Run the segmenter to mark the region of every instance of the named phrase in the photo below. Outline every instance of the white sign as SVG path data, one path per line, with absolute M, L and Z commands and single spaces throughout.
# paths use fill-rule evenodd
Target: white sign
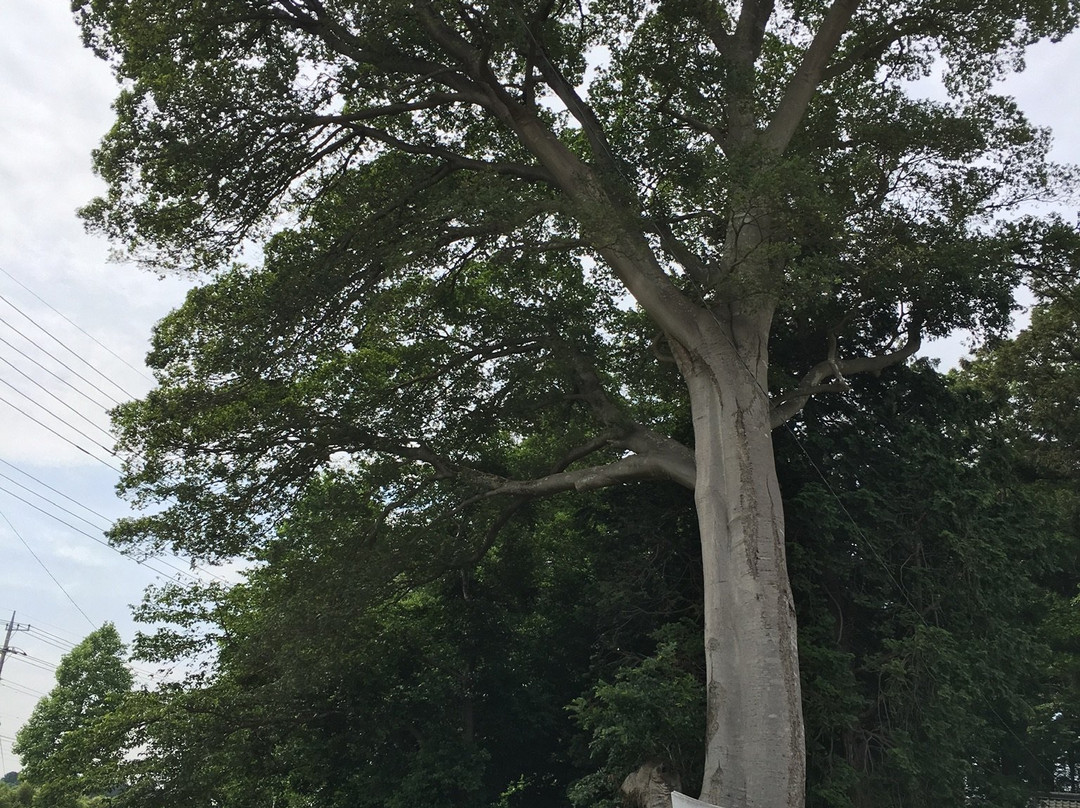
M 720 807 L 687 796 L 674 790 L 671 794 L 672 802 L 672 808 L 718 808 Z

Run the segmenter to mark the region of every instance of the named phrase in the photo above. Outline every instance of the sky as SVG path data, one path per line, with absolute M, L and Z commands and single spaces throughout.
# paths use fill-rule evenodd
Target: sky
M 9 644 L 27 655 L 8 654 L 0 681 L 0 773 L 19 768 L 10 742 L 40 696 L 54 686 L 54 667 L 62 655 L 94 628 L 113 621 L 128 642 L 135 634 L 129 611 L 147 584 L 184 566 L 174 561 L 137 564 L 105 544 L 102 529 L 128 509 L 114 494 L 118 462 L 112 455 L 107 410 L 119 402 L 147 392 L 153 382 L 143 363 L 153 323 L 181 302 L 190 280 L 164 279 L 109 260 L 109 244 L 85 233 L 74 211 L 103 189 L 91 170 L 91 150 L 110 125 L 114 85 L 109 70 L 82 47 L 66 1 L 38 0 L 0 5 L 0 531 L 0 630 L 12 617 L 31 630 L 14 633 Z
M 129 510 L 114 494 L 118 462 L 111 454 L 107 410 L 119 402 L 145 393 L 153 383 L 143 364 L 153 324 L 182 300 L 191 278 L 161 278 L 110 259 L 110 247 L 102 238 L 86 234 L 74 211 L 103 190 L 91 170 L 91 151 L 109 127 L 115 87 L 109 69 L 82 48 L 65 0 L 0 3 L 0 634 L 13 613 L 19 628 L 9 643 L 21 653 L 9 654 L 0 675 L 0 773 L 19 769 L 10 743 L 38 699 L 53 687 L 55 666 L 62 655 L 90 631 L 107 621 L 115 623 L 127 642 L 135 635 L 130 609 L 149 583 L 180 574 L 184 562 L 162 559 L 139 564 L 107 546 L 101 531 Z M 1073 86 L 1080 69 L 1080 39 L 1036 47 L 1029 56 L 1028 69 L 1005 85 L 1035 123 L 1054 129 L 1056 161 L 1080 163 L 1080 109 Z M 950 364 L 964 351 L 961 340 L 928 345 L 926 351 Z M 139 671 L 138 681 L 147 682 L 150 671 Z

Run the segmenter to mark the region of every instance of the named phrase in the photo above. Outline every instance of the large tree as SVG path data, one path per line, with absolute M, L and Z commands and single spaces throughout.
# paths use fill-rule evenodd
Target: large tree
M 731 808 L 802 806 L 805 760 L 796 632 L 771 434 L 817 394 L 846 389 L 855 374 L 881 371 L 914 355 L 924 335 L 1002 328 L 1040 224 L 1004 225 L 998 216 L 1023 201 L 1053 196 L 1060 176 L 1046 161 L 1048 138 L 989 88 L 1033 40 L 1071 31 L 1076 17 L 1070 2 L 805 2 L 677 0 L 577 3 L 319 0 L 75 0 L 86 43 L 114 65 L 122 84 L 115 125 L 95 157 L 109 192 L 86 208 L 87 220 L 154 266 L 206 269 L 218 274 L 158 330 L 154 348 L 161 387 L 117 415 L 129 461 L 125 484 L 138 501 L 166 506 L 117 529 L 116 540 L 165 545 L 209 558 L 254 552 L 302 491 L 328 471 L 347 468 L 359 478 L 354 495 L 380 504 L 399 537 L 409 528 L 427 564 L 465 567 L 489 546 L 494 532 L 528 499 L 644 479 L 667 479 L 693 490 L 704 566 L 707 709 L 704 799 Z M 255 268 L 228 265 L 237 248 L 267 227 L 277 229 Z M 911 82 L 940 67 L 953 101 L 933 102 L 913 96 Z M 668 372 L 685 382 L 685 401 L 666 399 Z M 770 337 L 785 336 L 782 361 L 770 361 Z

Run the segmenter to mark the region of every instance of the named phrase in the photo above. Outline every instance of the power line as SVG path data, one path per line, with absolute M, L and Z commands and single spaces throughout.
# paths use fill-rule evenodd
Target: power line
M 31 495 L 37 497 L 63 512 L 84 523 L 92 528 L 96 529 L 107 530 L 82 516 L 22 484 L 7 475 L 0 472 L 0 478 L 8 481 L 22 489 Z M 10 490 L 0 486 L 0 490 L 10 494 Z
M 21 663 L 35 669 L 48 673 L 54 673 L 57 666 L 50 663 L 43 664 L 33 660 L 29 660 L 24 658 Z
M 30 633 L 45 635 L 57 641 L 65 644 L 70 647 L 77 645 L 79 641 L 64 637 L 56 633 L 47 631 L 39 627 L 42 625 L 50 625 L 41 620 L 33 619 L 31 625 Z M 55 626 L 55 628 L 60 628 Z
M 184 576 L 193 581 L 199 581 L 198 577 L 159 556 L 153 556 L 140 560 L 125 553 L 108 542 L 72 524 L 34 503 L 4 487 L 0 485 L 0 490 L 76 532 L 106 547 L 120 555 L 124 558 L 146 568 L 159 575 L 169 577 L 168 573 L 163 572 L 152 565 L 151 560 L 172 570 L 178 575 Z M 203 567 L 194 564 L 190 567 L 224 583 L 228 583 L 226 579 Z
M 117 473 L 122 473 L 122 470 L 52 427 L 5 396 L 0 396 L 0 401 L 83 453 L 88 455 Z M 90 445 L 110 455 L 115 456 L 111 448 L 102 444 L 69 421 L 5 380 L 0 381 L 19 395 L 86 440 Z M 0 318 L 1 322 L 102 394 L 115 403 L 120 403 L 106 392 L 75 371 L 10 323 Z M 30 356 L 0 336 L 0 343 L 6 344 L 21 355 L 95 405 L 100 407 L 101 404 L 57 374 L 46 368 Z M 97 430 L 111 438 L 111 434 L 69 405 L 6 359 L 0 359 L 83 419 L 89 422 Z M 90 521 L 5 475 L 0 476 L 48 503 L 59 510 L 96 529 L 100 527 Z M 56 313 L 118 359 L 124 361 L 120 356 L 79 327 L 72 321 L 7 272 L 0 268 L 2 272 L 21 286 Z M 6 488 L 0 487 L 0 491 L 5 492 L 28 505 L 84 535 L 89 535 L 84 531 Z M 28 474 L 30 478 L 99 517 L 111 522 L 108 518 L 85 506 Z M 160 563 L 170 568 L 180 575 L 195 579 L 190 573 L 161 559 Z M 190 568 L 199 570 L 209 576 L 225 583 L 226 579 L 193 563 Z M 19 307 L 0 295 L 1 299 L 25 317 L 29 318 Z M 146 566 L 158 574 L 166 574 L 150 565 L 121 553 L 128 558 Z M 79 356 L 72 349 L 54 337 L 59 344 L 74 355 Z M 106 544 L 95 537 L 90 536 L 93 540 Z M 123 391 L 122 387 L 114 384 L 118 389 Z M 112 549 L 117 549 L 107 544 Z
M 32 625 L 28 630 L 28 634 L 37 640 L 62 651 L 69 651 L 77 644 L 63 640 L 56 639 L 47 633 L 39 631 Z
M 111 524 L 113 520 L 90 507 L 83 504 L 66 494 L 31 474 L 9 462 L 0 458 L 0 463 L 14 470 L 37 483 L 47 489 Z
M 111 547 L 105 540 L 93 535 L 48 511 L 35 503 L 0 485 L 0 492 L 3 492 L 56 521 L 104 546 Z
M 50 304 L 16 277 L 0 266 L 0 272 L 12 280 L 36 299 L 97 345 L 148 381 L 153 383 L 154 379 L 119 355 Z
M 0 294 L 0 299 L 17 312 L 32 325 L 51 339 L 100 377 L 118 390 L 125 396 L 129 398 L 136 398 L 114 380 L 53 334 L 42 326 L 33 318 L 2 294 Z M 11 328 L 40 349 L 40 346 L 1 317 L 0 321 Z
M 121 469 L 112 465 L 69 438 L 28 413 L 5 397 L 0 396 L 0 400 L 51 433 L 114 471 L 121 473 Z M 111 454 L 111 450 L 98 444 L 76 428 L 75 431 L 87 438 L 93 444 L 105 450 Z M 1 382 L 7 385 L 25 397 L 30 398 L 4 380 L 0 379 Z M 62 419 L 57 419 L 69 426 Z
M 95 421 L 71 405 L 39 381 L 4 357 L 0 357 L 1 360 L 24 378 L 71 411 L 80 418 L 111 439 L 112 435 L 109 431 L 103 428 Z M 68 383 L 69 387 L 77 392 L 81 392 Z M 57 378 L 66 385 L 67 381 Z M 39 404 L 42 409 L 47 409 Z M 97 406 L 97 402 L 92 402 Z M 56 413 L 51 413 L 56 417 Z
M 27 632 L 38 642 L 52 648 L 66 653 L 73 649 L 71 646 L 64 645 L 44 638 L 34 634 L 31 632 Z
M 28 543 L 10 521 L 4 513 L 0 510 L 0 515 L 14 534 L 51 579 L 82 616 L 96 629 L 96 625 L 74 599 L 67 590 L 53 574 L 49 568 Z
M 41 691 L 13 682 L 9 679 L 0 680 L 0 687 L 5 687 L 23 695 L 35 697 L 45 697 L 47 694 Z
M 37 360 L 4 338 L 0 337 L 0 342 L 8 346 L 36 366 L 55 378 L 78 392 L 86 398 L 104 409 L 108 409 L 107 405 L 102 405 L 84 391 L 80 391 L 56 373 L 46 367 Z M 121 404 L 121 402 L 95 385 L 50 352 L 29 340 L 33 345 L 78 378 L 103 395 L 115 405 Z M 0 318 L 0 321 L 28 340 L 23 334 Z
M 37 407 L 45 413 L 49 415 L 99 448 L 109 454 L 113 454 L 112 449 L 100 443 L 66 419 L 36 400 L 31 396 L 5 379 L 0 379 L 0 382 Z M 94 424 L 94 426 L 111 438 L 111 434 Z M 26 412 L 22 411 L 24 415 L 30 417 Z M 79 415 L 86 420 L 90 420 L 84 416 Z
M 28 654 L 25 659 L 37 664 L 37 665 L 46 667 L 54 670 L 59 667 L 58 663 L 54 663 L 49 660 Z

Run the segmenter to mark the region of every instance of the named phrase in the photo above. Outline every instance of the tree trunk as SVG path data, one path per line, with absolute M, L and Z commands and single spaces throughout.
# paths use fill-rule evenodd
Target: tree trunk
M 689 388 L 694 428 L 697 471 L 695 495 L 703 553 L 705 604 L 705 646 L 708 684 L 707 743 L 702 800 L 726 808 L 803 808 L 805 780 L 805 750 L 794 609 L 785 561 L 783 510 L 777 481 L 766 390 L 767 346 L 772 307 L 762 305 L 721 315 L 710 324 L 709 336 L 691 352 L 680 352 L 680 364 Z

